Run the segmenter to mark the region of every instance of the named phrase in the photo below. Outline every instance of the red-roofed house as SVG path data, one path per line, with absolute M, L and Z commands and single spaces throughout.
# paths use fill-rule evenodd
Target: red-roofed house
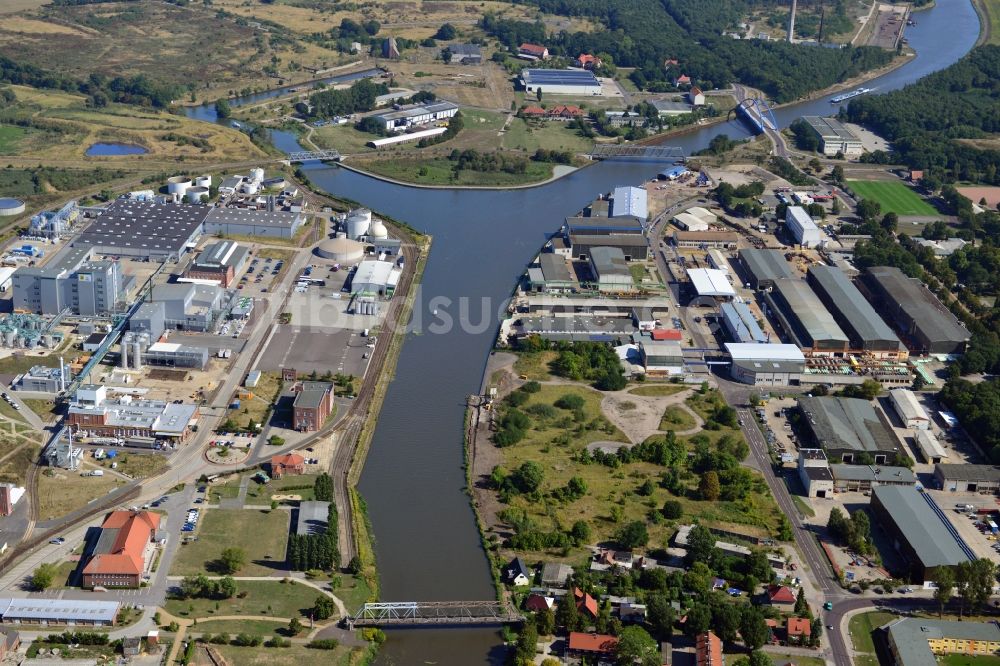
M 786 623 L 786 638 L 789 643 L 802 643 L 809 639 L 811 632 L 811 625 L 809 620 L 805 618 L 799 618 L 789 617 Z
M 566 656 L 612 656 L 617 648 L 618 639 L 613 636 L 593 633 L 571 632 L 567 645 Z
M 536 612 L 542 612 L 553 608 L 554 602 L 554 597 L 548 597 L 538 594 L 531 594 L 526 598 L 524 605 L 525 610 Z
M 712 632 L 707 632 L 697 636 L 696 641 L 696 662 L 697 666 L 724 666 L 722 641 Z
M 139 587 L 146 569 L 146 562 L 152 551 L 148 546 L 153 542 L 160 523 L 160 515 L 146 511 L 114 511 L 107 516 L 101 527 L 100 535 L 92 550 L 92 557 L 83 570 L 83 587 L 101 586 L 106 587 Z
M 305 459 L 300 455 L 291 453 L 289 454 L 277 455 L 272 457 L 270 466 L 271 468 L 271 476 L 276 479 L 279 478 L 285 474 L 300 475 L 305 473 Z
M 682 332 L 677 329 L 668 329 L 657 328 L 649 332 L 653 340 L 660 341 L 678 341 L 683 339 Z
M 911 170 L 909 173 L 909 178 L 910 182 L 914 182 L 914 183 L 918 182 L 922 180 L 924 176 L 923 170 Z
M 664 65 L 665 68 L 679 65 L 679 61 L 677 59 L 671 58 L 665 60 Z
M 674 83 L 675 86 L 686 85 L 691 85 L 691 78 L 685 74 L 681 74 L 681 75 L 675 78 Z
M 694 106 L 703 106 L 705 103 L 705 97 L 703 92 L 698 86 L 692 86 L 687 95 L 689 102 Z
M 774 644 L 778 644 L 779 640 L 777 635 L 777 631 L 779 627 L 779 624 L 777 620 L 770 618 L 765 618 L 765 623 L 767 626 L 769 631 L 768 642 Z
M 597 600 L 588 593 L 584 592 L 578 588 L 574 588 L 573 592 L 578 611 L 587 615 L 592 619 L 597 619 L 599 612 L 599 606 Z
M 523 117 L 543 117 L 547 114 L 546 110 L 538 106 L 527 106 L 522 108 L 520 112 Z
M 583 111 L 580 107 L 573 105 L 557 105 L 548 112 L 549 117 L 564 119 L 572 119 L 583 115 Z
M 525 56 L 530 58 L 543 60 L 549 58 L 549 53 L 547 48 L 543 46 L 529 43 L 520 44 L 518 51 L 519 55 Z
M 585 69 L 592 70 L 601 66 L 603 63 L 601 59 L 595 56 L 588 54 L 580 54 L 575 61 L 576 66 L 581 67 Z
M 766 594 L 768 603 L 773 606 L 784 607 L 793 607 L 796 601 L 796 595 L 788 586 L 769 585 Z

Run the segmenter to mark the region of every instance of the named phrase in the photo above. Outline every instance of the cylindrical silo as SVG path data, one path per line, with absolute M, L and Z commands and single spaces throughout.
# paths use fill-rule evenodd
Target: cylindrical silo
M 201 203 L 204 196 L 207 199 L 210 195 L 210 191 L 208 187 L 200 186 L 194 186 L 187 189 L 184 195 L 185 200 L 190 203 Z
M 366 209 L 359 209 L 351 212 L 346 221 L 348 238 L 355 240 L 368 234 L 371 226 L 372 218 L 371 211 Z
M 137 335 L 133 342 L 131 351 L 133 368 L 136 370 L 142 370 L 142 343 Z
M 178 194 L 183 196 L 188 189 L 192 187 L 192 183 L 191 179 L 185 176 L 176 176 L 167 179 L 167 190 L 169 194 Z
M 14 347 L 17 336 L 17 332 L 16 329 L 9 329 L 4 332 L 4 336 L 5 346 L 10 347 Z
M 128 347 L 130 342 L 129 338 L 123 338 L 120 347 L 120 368 L 124 370 L 128 370 L 129 368 Z
M 255 168 L 250 171 L 251 180 L 258 184 L 262 183 L 264 179 L 264 170 L 261 168 Z
M 199 187 L 203 187 L 210 188 L 212 184 L 212 175 L 200 175 L 195 180 L 195 185 Z

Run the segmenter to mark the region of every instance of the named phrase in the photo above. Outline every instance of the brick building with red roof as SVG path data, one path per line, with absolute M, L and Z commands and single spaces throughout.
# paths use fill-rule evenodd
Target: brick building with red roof
M 272 478 L 277 479 L 286 474 L 297 475 L 301 475 L 305 473 L 305 460 L 301 455 L 293 453 L 278 455 L 272 457 L 270 465 Z
M 618 639 L 613 636 L 593 633 L 571 632 L 567 645 L 566 656 L 576 656 L 580 657 L 591 656 L 612 656 L 617 648 Z
M 114 511 L 107 516 L 101 527 L 100 535 L 91 552 L 91 558 L 83 570 L 83 587 L 101 586 L 106 587 L 139 587 L 146 569 L 147 559 L 152 550 L 147 548 L 154 541 L 159 528 L 161 515 L 147 511 Z

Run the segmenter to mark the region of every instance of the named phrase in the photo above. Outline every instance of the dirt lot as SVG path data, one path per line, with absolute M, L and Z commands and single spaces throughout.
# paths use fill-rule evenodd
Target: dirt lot
M 102 477 L 86 477 L 77 472 L 72 472 L 61 470 L 54 470 L 51 476 L 44 473 L 38 476 L 39 520 L 48 520 L 64 515 L 82 507 L 91 501 L 108 493 L 112 490 L 125 484 L 124 480 L 107 472 Z
M 685 405 L 684 401 L 692 391 L 689 389 L 673 395 L 662 397 L 637 395 L 626 391 L 603 394 L 601 408 L 606 417 L 623 432 L 633 444 L 641 442 L 653 435 L 661 432 L 661 422 L 668 407 L 675 406 L 687 413 L 692 422 L 701 422 L 700 418 Z M 689 434 L 697 431 L 697 427 L 676 430 L 677 434 Z

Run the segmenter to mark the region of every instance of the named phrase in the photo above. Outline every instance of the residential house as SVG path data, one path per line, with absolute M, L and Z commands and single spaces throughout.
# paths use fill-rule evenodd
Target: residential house
M 542 584 L 548 586 L 562 587 L 574 572 L 573 568 L 565 563 L 545 563 L 542 568 L 541 579 Z
M 543 46 L 529 43 L 524 43 L 519 46 L 518 53 L 519 55 L 530 59 L 541 60 L 548 59 L 550 54 L 547 48 Z
M 786 620 L 786 639 L 788 643 L 796 643 L 800 644 L 808 641 L 811 634 L 811 625 L 809 619 L 805 618 L 799 618 L 791 617 Z
M 277 479 L 286 474 L 297 475 L 301 475 L 305 473 L 305 459 L 300 455 L 293 453 L 273 456 L 270 464 L 272 477 Z
M 571 632 L 567 644 L 565 656 L 585 658 L 586 657 L 609 658 L 614 656 L 619 640 L 613 636 L 593 633 Z
M 683 85 L 690 85 L 692 81 L 690 77 L 686 74 L 682 74 L 674 79 L 674 84 L 676 88 Z
M 705 103 L 705 96 L 702 90 L 696 86 L 692 86 L 687 95 L 689 102 L 694 106 L 703 106 Z
M 645 622 L 647 609 L 646 605 L 629 602 L 625 602 L 618 605 L 618 614 L 619 618 L 623 624 L 640 624 Z
M 455 44 L 448 47 L 452 55 L 451 64 L 481 64 L 483 59 L 481 50 L 479 46 L 474 44 Z
M 547 114 L 546 110 L 539 106 L 531 105 L 522 108 L 520 111 L 521 116 L 527 118 L 544 118 Z
M 600 610 L 599 605 L 596 599 L 588 593 L 584 592 L 578 588 L 574 588 L 573 592 L 577 607 L 578 612 L 593 620 L 598 617 Z
M 549 118 L 564 120 L 572 120 L 585 114 L 580 107 L 573 105 L 558 105 L 549 110 L 547 114 Z
M 520 557 L 515 557 L 505 568 L 503 574 L 503 579 L 505 583 L 516 586 L 524 586 L 530 584 L 532 577 L 531 572 Z
M 775 607 L 788 609 L 793 608 L 796 602 L 796 595 L 790 587 L 770 584 L 765 592 L 766 598 L 766 603 Z
M 533 612 L 543 612 L 552 609 L 554 605 L 554 597 L 550 597 L 539 594 L 530 594 L 524 602 L 524 609 Z
M 697 666 L 724 666 L 722 641 L 712 632 L 710 631 L 696 636 L 696 652 L 695 654 Z
M 83 586 L 89 588 L 97 586 L 110 587 L 139 587 L 153 551 L 157 531 L 160 525 L 161 514 L 144 511 L 112 511 L 101 525 L 99 537 L 90 549 L 90 558 L 83 570 Z
M 575 65 L 584 69 L 593 70 L 601 67 L 603 63 L 601 59 L 593 55 L 587 54 L 580 54 L 575 61 Z

